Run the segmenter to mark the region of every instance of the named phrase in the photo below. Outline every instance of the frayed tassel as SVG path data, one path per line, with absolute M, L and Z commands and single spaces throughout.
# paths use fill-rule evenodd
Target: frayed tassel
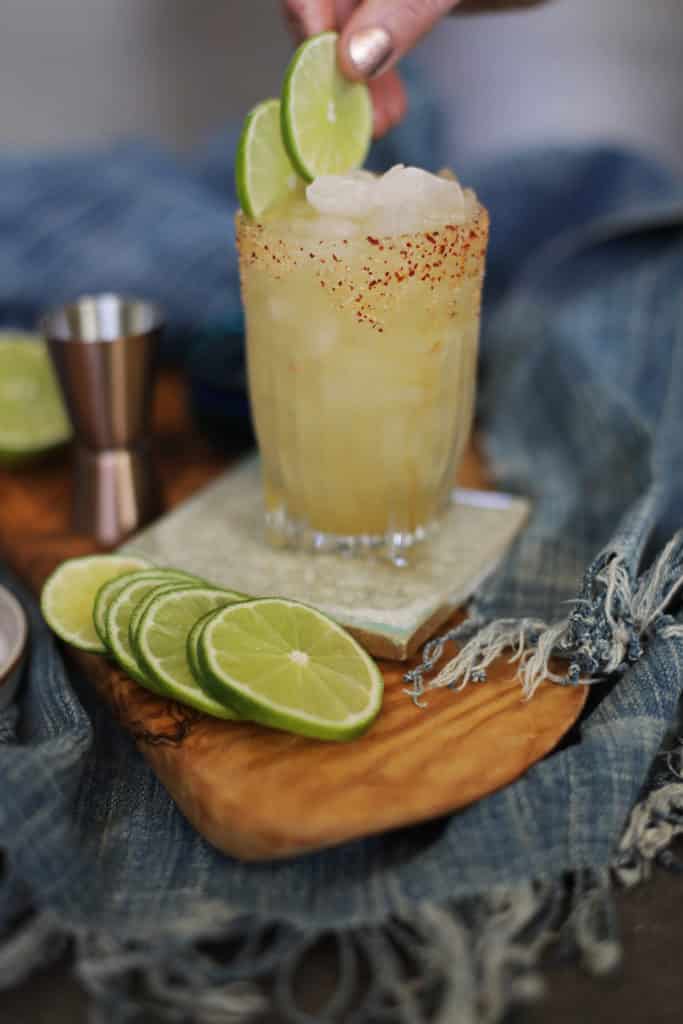
M 615 905 L 609 885 L 609 874 L 606 870 L 597 872 L 587 870 L 577 872 L 574 877 L 571 910 L 561 929 L 560 943 L 570 954 L 578 954 L 585 968 L 594 975 L 605 975 L 614 970 L 620 963 L 622 954 L 618 934 L 618 924 Z
M 328 938 L 334 939 L 336 946 L 336 976 L 334 986 L 325 1004 L 316 1008 L 315 1013 L 310 1015 L 301 1009 L 296 993 L 297 976 L 305 975 L 305 960 L 319 941 L 317 938 L 299 941 L 283 960 L 276 973 L 275 984 L 275 1001 L 284 1018 L 302 1024 L 317 1024 L 328 1020 L 335 1021 L 345 1012 L 349 1010 L 359 984 L 359 959 L 356 952 L 356 946 L 350 934 L 339 932 Z
M 257 1018 L 267 1009 L 268 1001 L 254 982 L 227 980 L 210 960 L 191 945 L 172 945 L 150 949 L 134 943 L 123 943 L 101 933 L 80 932 L 76 937 L 77 975 L 93 999 L 89 1024 L 132 1024 L 152 1017 L 173 1024 L 191 1019 L 198 1024 L 241 1024 Z
M 542 952 L 553 938 L 564 896 L 563 887 L 553 883 L 529 883 L 519 885 L 512 891 L 507 887 L 495 889 L 484 897 L 485 924 L 478 936 L 476 947 L 481 973 L 481 1002 L 483 1018 L 488 1021 L 496 1021 L 503 1017 L 509 1002 L 533 1002 L 541 998 L 545 987 L 537 968 Z
M 679 531 L 666 546 L 650 570 L 643 575 L 636 592 L 634 601 L 636 620 L 642 632 L 651 627 L 669 604 L 675 595 L 683 586 L 683 531 Z
M 434 1017 L 435 1024 L 449 1024 L 454 1021 L 464 1024 L 477 1024 L 482 1018 L 478 1011 L 478 987 L 468 931 L 458 916 L 447 908 L 433 903 L 425 903 L 420 907 L 419 915 L 422 924 L 432 938 L 432 969 L 448 980 L 437 1011 Z
M 30 918 L 6 937 L 0 936 L 0 990 L 18 985 L 38 967 L 43 967 L 59 959 L 66 949 L 67 941 L 60 931 L 55 919 L 48 913 L 41 913 Z
M 566 622 L 554 626 L 548 627 L 539 635 L 535 647 L 525 651 L 520 660 L 520 672 L 524 697 L 528 700 L 533 696 L 540 685 L 546 680 L 564 684 L 566 680 L 566 676 L 556 674 L 551 671 L 549 665 L 551 658 L 555 656 L 565 636 L 567 627 Z
M 605 677 L 639 660 L 643 653 L 643 643 L 664 628 L 668 628 L 670 636 L 683 634 L 664 612 L 683 584 L 683 531 L 679 531 L 666 546 L 649 569 L 638 578 L 627 567 L 623 558 L 615 554 L 601 556 L 587 573 L 581 597 L 569 618 L 567 632 L 562 645 L 571 660 L 567 676 L 571 683 Z
M 516 664 L 524 698 L 529 700 L 545 680 L 566 685 L 586 684 L 623 670 L 642 656 L 644 642 L 656 634 L 669 638 L 683 637 L 683 626 L 666 614 L 666 609 L 683 586 L 683 531 L 679 531 L 666 546 L 652 566 L 639 578 L 635 577 L 623 557 L 611 551 L 604 552 L 587 571 L 582 590 L 568 618 L 550 625 L 539 619 L 503 619 L 486 622 L 477 617 L 465 634 L 466 622 L 428 644 L 421 663 L 405 675 L 405 681 L 411 684 L 406 690 L 418 707 L 425 707 L 424 693 L 444 686 L 460 691 L 471 682 L 486 682 L 488 667 L 507 650 L 512 650 L 509 663 Z M 430 680 L 424 679 L 442 657 L 446 643 L 467 640 L 457 654 Z M 550 664 L 554 657 L 568 662 L 567 670 L 562 676 L 551 671 Z
M 93 998 L 89 1024 L 139 1024 L 152 1019 L 177 1024 L 190 1020 L 199 1024 L 221 1024 L 263 1019 L 272 1010 L 291 1024 L 330 1024 L 343 1018 L 361 1024 L 382 1020 L 405 1024 L 500 1024 L 511 1005 L 537 1000 L 544 993 L 539 968 L 542 953 L 560 934 L 567 952 L 580 953 L 589 969 L 601 973 L 618 963 L 619 953 L 611 896 L 601 876 L 581 872 L 571 880 L 531 882 L 495 887 L 481 896 L 445 906 L 428 900 L 381 924 L 326 932 L 325 941 L 337 943 L 336 970 L 331 971 L 328 1002 L 308 1012 L 297 998 L 298 981 L 305 980 L 306 958 L 322 935 L 297 931 L 288 924 L 264 926 L 237 920 L 220 941 L 238 939 L 256 954 L 246 981 L 230 981 L 232 967 L 209 957 L 200 938 L 166 942 L 152 948 L 91 931 L 70 933 L 75 946 L 77 972 Z M 51 940 L 50 951 L 40 941 L 31 945 L 42 948 L 40 963 L 65 946 L 67 928 L 55 943 L 55 921 L 36 918 L 34 937 Z M 274 983 L 268 998 L 257 981 L 267 960 Z M 276 952 L 258 952 L 252 942 L 256 935 Z M 20 937 L 13 951 L 26 968 Z M 12 948 L 5 939 L 0 957 Z M 219 942 L 218 932 L 209 941 Z
M 467 686 L 470 681 L 485 682 L 487 677 L 486 668 L 507 649 L 514 648 L 510 664 L 523 658 L 527 645 L 537 642 L 541 633 L 548 627 L 539 620 L 528 619 L 520 620 L 495 620 L 477 629 L 478 619 L 469 629 L 475 634 L 461 649 L 458 654 L 445 665 L 433 679 L 426 683 L 424 677 L 441 657 L 448 641 L 456 643 L 463 638 L 462 627 L 457 627 L 425 647 L 421 663 L 404 676 L 405 681 L 412 685 L 404 691 L 410 695 L 417 706 L 424 707 L 426 702 L 421 699 L 426 690 L 447 687 L 459 690 Z
M 565 955 L 579 955 L 586 969 L 597 975 L 608 973 L 619 964 L 621 957 L 617 919 L 607 871 L 595 872 L 585 871 L 565 881 L 527 883 L 496 888 L 481 899 L 473 924 L 465 925 L 458 907 L 447 908 L 425 903 L 420 909 L 418 928 L 427 928 L 428 941 L 439 961 L 439 970 L 446 984 L 433 1019 L 439 1023 L 494 1024 L 504 1019 L 510 1006 L 538 1001 L 544 993 L 544 983 L 539 970 L 541 956 L 558 938 Z
M 676 859 L 671 847 L 676 837 L 683 835 L 683 739 L 679 737 L 674 748 L 666 753 L 666 769 L 662 783 L 648 794 L 631 812 L 627 826 L 620 843 L 613 867 L 615 875 L 622 885 L 630 888 L 651 876 L 653 864 L 657 864 L 683 872 L 683 864 Z

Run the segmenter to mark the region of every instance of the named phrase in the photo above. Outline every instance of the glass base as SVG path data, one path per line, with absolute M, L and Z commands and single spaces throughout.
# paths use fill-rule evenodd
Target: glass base
M 307 524 L 291 520 L 282 506 L 266 511 L 266 539 L 272 547 L 305 551 L 311 553 L 331 554 L 363 558 L 372 557 L 400 568 L 412 566 L 424 556 L 427 543 L 439 528 L 439 520 L 418 527 L 412 531 L 389 531 L 384 534 L 362 534 L 340 535 L 317 530 Z

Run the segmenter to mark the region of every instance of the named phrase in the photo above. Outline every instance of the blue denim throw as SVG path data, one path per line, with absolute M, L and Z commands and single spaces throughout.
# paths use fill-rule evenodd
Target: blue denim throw
M 416 701 L 429 700 L 430 685 L 478 685 L 492 656 L 525 639 L 521 684 L 532 694 L 552 649 L 566 658 L 560 685 L 591 684 L 590 706 L 575 737 L 514 784 L 445 820 L 281 863 L 244 865 L 216 852 L 186 823 L 144 761 L 85 682 L 66 667 L 33 602 L 11 581 L 31 610 L 32 655 L 28 678 L 17 704 L 0 716 L 0 845 L 7 855 L 0 883 L 0 987 L 12 985 L 73 941 L 78 975 L 93 996 L 93 1020 L 115 1024 L 152 1020 L 208 1022 L 247 1019 L 265 1006 L 259 978 L 274 973 L 271 997 L 292 1021 L 497 1022 L 511 1003 L 539 994 L 539 953 L 556 936 L 594 972 L 607 971 L 620 959 L 611 888 L 645 879 L 653 861 L 670 862 L 669 843 L 683 828 L 683 747 L 672 735 L 683 685 L 683 633 L 676 591 L 683 580 L 683 448 L 680 421 L 683 399 L 683 192 L 662 172 L 632 154 L 601 150 L 534 152 L 463 172 L 491 209 L 493 228 L 483 341 L 480 425 L 491 464 L 501 486 L 533 497 L 533 519 L 503 566 L 476 594 L 461 656 L 435 681 L 429 669 L 438 641 L 409 681 Z M 139 292 L 164 303 L 176 332 L 213 327 L 238 334 L 240 325 L 235 256 L 228 257 L 230 231 L 229 167 L 222 157 L 190 169 L 142 146 L 97 155 L 0 162 L 0 312 L 6 322 L 30 322 L 39 310 L 76 292 L 102 288 Z M 292 992 L 297 965 L 321 934 L 337 942 L 338 978 L 330 1004 L 310 1018 L 295 1008 Z M 402 160 L 420 162 L 426 144 L 401 149 Z M 230 958 L 212 956 L 214 940 L 231 942 Z M 418 972 L 407 984 L 402 964 L 407 949 Z M 354 997 L 357 979 L 370 977 L 360 1007 Z

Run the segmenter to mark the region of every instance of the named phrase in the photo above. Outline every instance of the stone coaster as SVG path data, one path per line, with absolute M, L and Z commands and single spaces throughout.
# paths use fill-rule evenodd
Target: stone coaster
M 379 559 L 273 549 L 265 544 L 263 532 L 263 507 L 258 459 L 252 457 L 239 464 L 124 545 L 120 550 L 145 557 L 155 564 L 185 569 L 219 585 L 256 596 L 279 595 L 314 605 L 348 628 L 374 656 L 405 660 L 461 605 L 496 566 L 529 515 L 528 501 L 499 492 L 455 489 L 452 504 L 440 529 L 411 567 L 401 569 Z

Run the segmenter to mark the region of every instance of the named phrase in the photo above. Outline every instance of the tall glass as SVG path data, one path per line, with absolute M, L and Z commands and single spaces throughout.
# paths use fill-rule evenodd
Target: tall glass
M 444 224 L 427 232 L 378 238 L 336 222 L 316 235 L 315 222 L 301 217 L 301 207 L 257 223 L 238 213 L 237 228 L 243 302 L 246 318 L 249 389 L 262 464 L 268 536 L 273 544 L 328 550 L 383 548 L 395 559 L 426 535 L 444 513 L 470 430 L 474 403 L 481 293 L 488 233 L 488 214 L 471 193 L 466 193 L 467 220 L 461 225 Z

